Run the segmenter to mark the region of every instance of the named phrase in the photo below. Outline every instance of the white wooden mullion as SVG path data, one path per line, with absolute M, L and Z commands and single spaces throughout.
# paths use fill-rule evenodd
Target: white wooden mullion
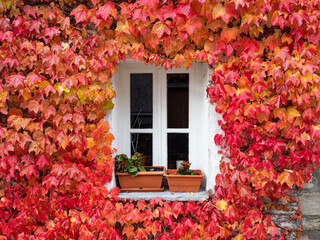
M 169 128 L 165 130 L 167 131 L 165 132 L 170 133 L 190 133 L 190 132 L 189 128 Z
M 159 92 L 158 73 L 154 67 L 153 70 L 153 139 L 152 154 L 153 152 L 152 161 L 154 166 L 161 166 L 161 159 L 160 152 L 161 152 L 158 146 L 161 145 L 161 141 L 159 138 L 160 133 L 159 130 L 160 123 L 159 118 Z
M 140 129 L 132 129 L 132 127 L 129 131 L 131 132 L 129 133 L 154 133 L 154 129 L 142 129 L 144 128 Z
M 159 100 L 160 112 L 159 121 L 160 119 L 161 124 L 159 128 L 159 138 L 161 142 L 160 147 L 160 159 L 159 163 L 164 166 L 167 167 L 168 156 L 167 151 L 168 153 L 167 146 L 167 135 L 165 129 L 166 131 L 167 119 L 167 115 L 166 106 L 167 108 L 166 88 L 164 83 L 165 79 L 165 72 L 163 69 L 159 69 L 158 72 L 158 84 L 160 96 Z

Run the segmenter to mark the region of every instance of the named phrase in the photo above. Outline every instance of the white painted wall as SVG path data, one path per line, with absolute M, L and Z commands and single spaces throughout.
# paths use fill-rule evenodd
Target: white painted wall
M 214 136 L 218 133 L 222 134 L 222 131 L 218 125 L 218 120 L 223 118 L 215 112 L 215 106 L 209 103 L 209 101 L 206 96 L 206 87 L 211 77 L 212 71 L 207 64 L 201 63 L 202 64 L 197 63 L 195 68 L 197 79 L 196 78 L 197 83 L 194 90 L 196 93 L 197 98 L 189 99 L 190 103 L 197 107 L 195 114 L 195 117 L 201 119 L 202 124 L 197 125 L 196 132 L 201 135 L 200 141 L 194 141 L 195 149 L 199 149 L 197 156 L 190 160 L 193 169 L 201 169 L 204 173 L 205 176 L 203 181 L 203 185 L 206 190 L 213 190 L 215 183 L 215 177 L 219 172 L 219 168 L 221 156 L 218 153 L 219 147 L 214 144 Z M 119 101 L 121 102 L 121 81 L 119 81 L 119 72 L 129 67 L 143 68 L 145 64 L 141 62 L 134 62 L 130 59 L 128 62 L 120 64 L 118 73 L 114 74 L 112 80 L 113 86 L 116 92 L 117 96 L 114 100 L 115 107 L 106 117 L 110 124 L 111 131 L 114 135 L 115 139 L 112 146 L 119 149 L 118 153 L 126 153 L 121 149 L 124 149 L 123 138 L 121 123 L 124 116 Z M 116 187 L 115 177 L 113 175 L 113 180 L 105 186 L 109 189 Z M 192 137 L 192 133 L 190 133 L 190 138 Z

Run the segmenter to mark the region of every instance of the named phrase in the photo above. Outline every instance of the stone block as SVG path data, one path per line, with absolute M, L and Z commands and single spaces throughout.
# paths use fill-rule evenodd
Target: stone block
M 314 182 L 313 184 L 314 180 L 313 177 L 314 179 L 313 175 L 310 180 L 310 181 L 305 184 L 304 184 L 303 188 L 306 189 L 312 189 L 314 186 Z
M 319 239 L 320 235 L 320 231 L 306 231 L 304 232 L 303 233 L 301 239 L 302 240 L 319 240 L 320 238 Z M 303 237 L 305 238 L 302 238 Z
M 313 230 L 320 230 L 320 216 L 316 217 L 318 218 L 312 217 L 303 217 L 302 222 L 303 229 L 304 231 Z
M 299 198 L 301 202 L 301 208 L 303 215 L 320 215 L 320 193 L 318 192 L 314 192 L 316 193 L 305 193 L 299 197 Z

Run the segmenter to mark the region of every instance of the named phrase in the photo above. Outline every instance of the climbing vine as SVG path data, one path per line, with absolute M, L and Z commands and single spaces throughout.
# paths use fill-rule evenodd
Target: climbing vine
M 316 0 L 295 1 L 257 0 L 189 0 L 85 1 L 63 0 L 56 1 L 40 0 L 0 0 L 0 239 L 198 239 L 265 239 L 286 238 L 287 231 L 279 231 L 271 219 L 269 212 L 276 200 L 287 202 L 292 199 L 289 194 L 294 187 L 300 188 L 309 181 L 312 173 L 319 165 L 320 147 L 320 45 L 320 2 Z M 194 61 L 207 62 L 213 70 L 212 79 L 207 89 L 207 96 L 224 119 L 219 123 L 224 133 L 215 137 L 216 144 L 220 145 L 223 156 L 216 182 L 215 193 L 209 200 L 196 203 L 170 202 L 156 198 L 150 201 L 118 201 L 118 189 L 108 190 L 102 186 L 111 180 L 114 162 L 111 144 L 114 138 L 104 117 L 113 107 L 112 99 L 116 96 L 110 80 L 120 62 L 130 58 L 168 69 L 174 67 L 191 67 Z

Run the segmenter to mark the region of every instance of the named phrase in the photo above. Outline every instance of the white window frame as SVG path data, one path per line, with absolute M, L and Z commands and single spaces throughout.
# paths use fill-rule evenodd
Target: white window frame
M 217 123 L 218 120 L 221 120 L 221 116 L 215 112 L 215 106 L 210 104 L 206 96 L 206 88 L 212 73 L 207 64 L 201 63 L 193 63 L 193 67 L 188 70 L 182 68 L 164 71 L 160 66 L 147 65 L 140 61 L 134 61 L 129 59 L 119 65 L 118 70 L 112 78 L 112 83 L 116 93 L 116 97 L 114 100 L 114 109 L 104 118 L 110 123 L 111 129 L 115 137 L 112 146 L 117 149 L 117 154 L 123 153 L 130 156 L 130 134 L 128 130 L 130 127 L 130 105 L 125 103 L 129 103 L 130 97 L 129 81 L 126 86 L 123 77 L 124 72 L 129 73 L 153 73 L 154 80 L 160 75 L 168 73 L 189 73 L 189 93 L 191 90 L 191 95 L 189 95 L 189 115 L 199 119 L 194 121 L 189 121 L 189 129 L 194 129 L 189 132 L 189 159 L 192 169 L 201 169 L 205 174 L 202 184 L 206 190 L 213 190 L 215 183 L 215 177 L 219 172 L 219 168 L 221 156 L 218 152 L 220 148 L 214 144 L 214 135 L 223 133 Z M 156 101 L 153 101 L 153 127 L 155 132 L 157 127 L 164 128 L 163 124 L 167 124 L 166 116 L 162 115 L 159 121 L 155 115 L 160 115 L 164 107 L 166 110 L 166 97 L 163 97 L 167 88 L 165 87 L 159 92 L 159 81 L 153 81 L 153 98 L 158 97 L 160 93 L 163 100 L 155 107 Z M 161 150 L 153 147 L 153 165 L 167 166 L 167 153 L 166 144 Z M 153 146 L 167 140 L 167 131 L 163 135 L 157 134 L 153 136 Z M 110 189 L 116 186 L 115 176 L 113 176 L 113 180 L 105 186 Z M 150 132 L 149 129 L 137 129 L 137 132 Z M 162 76 L 162 82 L 167 80 Z M 175 132 L 182 131 L 174 129 Z M 169 129 L 170 133 L 173 130 Z

